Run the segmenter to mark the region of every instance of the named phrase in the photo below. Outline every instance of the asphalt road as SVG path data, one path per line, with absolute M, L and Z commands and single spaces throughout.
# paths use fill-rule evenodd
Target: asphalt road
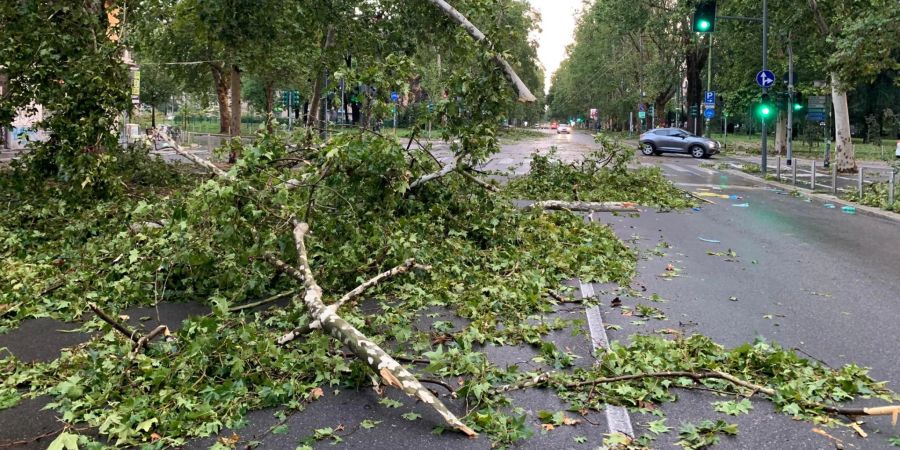
M 740 196 L 736 200 L 714 197 L 698 211 L 660 213 L 649 209 L 637 217 L 596 214 L 593 219 L 610 227 L 641 254 L 638 274 L 631 286 L 662 297 L 666 302 L 652 304 L 663 310 L 668 319 L 637 324 L 609 304 L 617 286 L 581 285 L 579 292 L 598 295 L 603 302 L 590 316 L 580 304 L 561 307 L 551 316 L 584 319 L 588 330 L 565 330 L 552 334 L 548 339 L 580 356 L 579 365 L 593 364 L 592 348 L 605 340 L 628 340 L 630 335 L 668 328 L 706 335 L 729 347 L 760 338 L 775 341 L 833 366 L 853 362 L 872 368 L 872 377 L 889 381 L 894 390 L 900 377 L 900 341 L 896 336 L 900 303 L 900 224 L 883 218 L 842 213 L 840 209 L 826 209 L 820 201 L 781 194 L 752 179 L 718 168 L 719 159 L 700 161 L 684 156 L 669 156 L 637 158 L 638 163 L 659 165 L 673 182 L 692 192 Z M 259 440 L 261 449 L 293 448 L 321 427 L 340 429 L 341 448 L 380 449 L 432 449 L 491 448 L 486 438 L 470 440 L 452 432 L 437 436 L 430 431 L 442 421 L 429 409 L 395 393 L 388 394 L 404 403 L 400 408 L 385 408 L 371 389 L 347 390 L 331 387 L 305 410 L 286 419 L 286 433 L 272 433 L 276 410 L 255 411 L 248 416 L 249 425 L 235 432 L 243 443 Z M 755 400 L 751 414 L 733 418 L 715 412 L 709 402 L 722 399 L 705 393 L 680 392 L 679 401 L 661 406 L 675 430 L 660 437 L 655 448 L 673 448 L 680 424 L 718 418 L 738 423 L 740 431 L 736 438 L 724 438 L 716 449 L 834 449 L 834 443 L 811 431 L 813 426 L 774 412 L 766 400 Z M 512 401 L 526 412 L 534 437 L 516 448 L 597 448 L 605 433 L 627 426 L 638 434 L 646 433 L 646 421 L 657 419 L 632 412 L 623 417 L 593 412 L 582 423 L 541 434 L 537 412 L 564 410 L 567 406 L 546 390 L 516 392 Z M 57 331 L 75 326 L 41 319 L 0 337 L 0 343 L 22 359 L 53 359 L 61 347 L 77 344 L 88 336 Z M 595 146 L 590 135 L 549 135 L 541 140 L 508 144 L 483 168 L 521 173 L 527 171 L 531 153 L 556 147 L 561 158 L 574 161 Z M 59 426 L 53 412 L 39 410 L 46 400 L 36 399 L 0 413 L 0 444 L 41 434 Z M 862 426 L 871 436 L 864 440 L 848 429 L 827 429 L 828 433 L 844 441 L 845 448 L 890 448 L 886 438 L 900 433 L 886 418 L 869 419 Z M 538 353 L 531 347 L 486 347 L 487 356 L 496 364 L 518 364 L 527 369 L 547 369 L 531 359 Z M 205 308 L 194 305 L 169 305 L 163 309 L 163 321 L 170 324 L 187 315 L 204 313 Z M 190 442 L 185 448 L 207 448 L 217 437 Z M 597 321 L 622 326 L 599 336 Z M 668 263 L 678 268 L 678 277 L 660 277 Z M 735 251 L 734 262 L 707 252 Z M 46 448 L 46 439 L 14 448 Z M 359 425 L 365 418 L 382 422 L 368 430 Z M 401 415 L 413 411 L 424 417 L 410 422 Z M 465 405 L 445 397 L 451 407 L 461 412 Z M 648 301 L 622 297 L 626 306 Z M 316 448 L 333 448 L 328 440 L 316 443 Z M 231 437 L 233 430 L 226 430 L 218 436 Z M 447 315 L 428 320 L 452 320 Z M 699 237 L 721 241 L 713 244 Z

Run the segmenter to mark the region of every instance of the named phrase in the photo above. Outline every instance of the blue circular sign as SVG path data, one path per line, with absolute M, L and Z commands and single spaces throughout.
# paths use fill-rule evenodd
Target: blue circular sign
M 756 76 L 756 81 L 759 86 L 764 88 L 768 88 L 775 84 L 775 77 L 773 73 L 769 70 L 763 70 L 758 72 Z
M 715 110 L 713 109 L 706 109 L 704 112 L 704 114 L 705 118 L 710 119 L 712 119 L 715 115 Z
M 399 98 L 398 92 L 394 91 L 392 92 L 391 93 L 391 99 L 393 102 L 397 102 Z

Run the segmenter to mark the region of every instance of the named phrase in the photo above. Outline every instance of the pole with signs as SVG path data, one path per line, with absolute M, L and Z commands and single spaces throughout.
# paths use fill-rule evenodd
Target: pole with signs
M 787 44 L 788 62 L 788 95 L 787 118 L 787 165 L 791 167 L 792 163 L 793 115 L 792 113 L 794 108 L 794 79 L 792 44 L 789 39 Z
M 762 0 L 762 66 L 763 72 L 767 72 L 767 64 L 768 16 L 767 0 Z M 767 132 L 766 121 L 762 119 L 761 124 L 761 171 L 763 179 L 765 179 L 767 168 Z M 764 95 L 767 91 L 767 87 L 763 86 L 762 89 Z

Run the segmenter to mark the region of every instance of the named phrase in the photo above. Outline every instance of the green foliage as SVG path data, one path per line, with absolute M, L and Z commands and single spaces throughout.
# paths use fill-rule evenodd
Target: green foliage
M 900 190 L 894 192 L 894 204 L 889 204 L 889 183 L 882 181 L 864 184 L 862 198 L 856 190 L 845 193 L 842 197 L 848 200 L 862 204 L 862 205 L 874 207 L 896 212 L 900 211 Z
M 532 158 L 531 169 L 527 175 L 510 180 L 506 188 L 508 194 L 516 197 L 539 200 L 624 201 L 667 209 L 683 208 L 693 205 L 692 200 L 670 183 L 658 168 L 641 168 L 630 170 L 626 166 L 633 157 L 633 149 L 609 140 L 601 135 L 598 139 L 602 146 L 577 163 L 568 163 L 555 159 L 555 150 L 546 155 L 535 154 Z
M 714 422 L 708 420 L 704 420 L 698 424 L 688 423 L 683 424 L 679 431 L 680 440 L 676 444 L 688 450 L 699 449 L 714 445 L 718 443 L 720 439 L 719 434 L 736 435 L 738 430 L 736 424 L 729 424 L 721 420 Z
M 9 79 L 0 108 L 0 124 L 9 124 L 18 111 L 31 115 L 43 110 L 43 118 L 34 128 L 50 131 L 47 142 L 33 142 L 25 166 L 31 175 L 41 178 L 50 176 L 63 183 L 67 190 L 103 193 L 116 188 L 119 182 L 110 172 L 109 166 L 115 162 L 118 152 L 116 118 L 129 107 L 127 70 L 121 59 L 122 48 L 118 42 L 108 39 L 106 34 L 119 32 L 117 27 L 109 27 L 103 1 L 91 0 L 77 6 L 67 6 L 66 2 L 27 1 L 3 2 L 0 6 L 0 26 L 4 31 L 0 43 L 0 66 Z

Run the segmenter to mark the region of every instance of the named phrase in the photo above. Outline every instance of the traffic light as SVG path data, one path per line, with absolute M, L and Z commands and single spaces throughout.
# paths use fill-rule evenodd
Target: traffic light
M 756 107 L 756 115 L 759 119 L 764 121 L 769 119 L 774 116 L 776 112 L 776 108 L 773 102 L 769 98 L 768 94 L 763 94 L 760 101 Z
M 695 7 L 693 21 L 693 31 L 703 33 L 708 33 L 713 32 L 715 28 L 716 8 L 716 0 L 700 0 Z
M 797 92 L 795 92 L 793 97 L 793 101 L 791 107 L 795 112 L 800 111 L 802 111 L 804 107 L 803 104 L 803 97 L 801 93 Z

